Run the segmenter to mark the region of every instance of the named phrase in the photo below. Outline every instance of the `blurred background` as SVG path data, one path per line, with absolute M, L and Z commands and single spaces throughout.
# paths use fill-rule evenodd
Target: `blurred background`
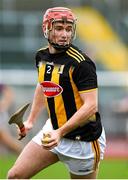
M 44 39 L 41 26 L 42 24 L 42 17 L 46 9 L 55 6 L 65 6 L 71 8 L 77 16 L 77 36 L 74 43 L 88 55 L 96 63 L 97 69 L 99 88 L 99 107 L 106 132 L 107 140 L 107 147 L 105 157 L 123 157 L 128 159 L 128 61 L 128 0 L 65 0 L 61 1 L 57 0 L 21 0 L 1 0 L 0 3 L 0 84 L 4 84 L 12 88 L 14 96 L 12 103 L 8 110 L 9 116 L 25 103 L 32 102 L 34 92 L 37 81 L 37 71 L 35 65 L 35 55 L 36 51 L 47 44 L 47 41 Z M 23 141 L 22 140 L 23 145 L 27 143 L 29 139 L 34 136 L 43 124 L 48 114 L 44 112 L 39 119 L 39 120 L 35 127 Z M 8 128 L 11 130 L 11 134 L 16 138 L 16 129 L 13 125 Z M 6 119 L 6 124 L 8 125 L 8 119 Z

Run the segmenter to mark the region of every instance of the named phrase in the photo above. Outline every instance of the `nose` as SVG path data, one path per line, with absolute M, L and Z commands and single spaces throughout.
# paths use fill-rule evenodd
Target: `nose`
M 62 37 L 66 38 L 67 36 L 67 32 L 64 28 L 62 35 Z

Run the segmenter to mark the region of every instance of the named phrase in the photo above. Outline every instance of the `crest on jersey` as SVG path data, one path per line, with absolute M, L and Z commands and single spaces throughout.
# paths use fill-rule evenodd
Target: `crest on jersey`
M 57 96 L 63 92 L 63 88 L 59 85 L 53 82 L 49 81 L 45 81 L 41 83 L 42 88 L 43 86 L 43 91 L 45 96 L 51 98 L 49 97 L 53 97 Z

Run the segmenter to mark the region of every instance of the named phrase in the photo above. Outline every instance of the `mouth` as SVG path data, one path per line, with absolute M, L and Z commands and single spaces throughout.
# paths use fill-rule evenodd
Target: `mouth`
M 68 44 L 69 43 L 65 40 L 61 40 L 57 42 L 59 43 L 57 44 L 64 45 Z

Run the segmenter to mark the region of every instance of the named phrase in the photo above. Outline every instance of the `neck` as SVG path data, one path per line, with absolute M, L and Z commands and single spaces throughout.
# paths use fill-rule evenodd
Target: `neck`
M 60 51 L 56 50 L 49 42 L 48 45 L 50 54 L 55 54 L 60 53 L 64 50 Z
M 54 47 L 52 43 L 51 45 L 50 41 L 48 44 L 49 48 L 49 52 L 52 54 L 56 54 L 60 53 L 67 50 L 65 49 L 68 49 L 68 46 L 66 47 L 61 46 L 63 47 L 60 46 L 58 49 L 58 47 Z

